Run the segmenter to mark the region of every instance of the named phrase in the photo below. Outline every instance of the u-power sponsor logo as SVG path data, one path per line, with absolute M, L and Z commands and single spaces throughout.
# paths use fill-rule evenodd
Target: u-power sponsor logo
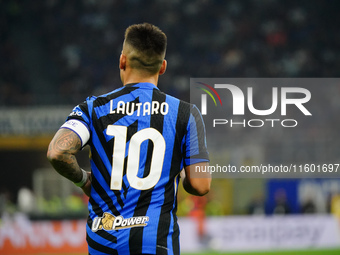
M 231 127 L 246 127 L 257 128 L 269 125 L 272 127 L 279 125 L 283 127 L 296 127 L 298 124 L 298 120 L 290 118 L 270 118 L 270 116 L 278 111 L 280 107 L 280 116 L 287 116 L 287 106 L 295 107 L 305 116 L 310 116 L 312 115 L 305 105 L 311 98 L 311 94 L 309 90 L 301 87 L 272 87 L 271 96 L 271 106 L 266 109 L 257 109 L 254 105 L 254 95 L 252 87 L 247 87 L 246 94 L 238 86 L 230 84 L 215 84 L 213 86 L 200 82 L 196 82 L 197 88 L 206 93 L 201 93 L 201 111 L 202 115 L 208 115 L 208 95 L 214 103 L 216 107 L 221 106 L 222 108 L 224 96 L 230 98 L 229 93 L 232 97 L 232 117 L 244 116 L 246 111 L 247 110 L 254 115 L 259 116 L 258 118 L 250 119 L 243 119 L 238 117 L 237 120 L 232 118 L 214 118 L 212 124 L 214 128 L 220 125 L 227 125 Z M 266 102 L 268 101 L 268 96 L 266 96 L 261 99 Z M 215 114 L 214 110 L 210 110 L 211 113 Z

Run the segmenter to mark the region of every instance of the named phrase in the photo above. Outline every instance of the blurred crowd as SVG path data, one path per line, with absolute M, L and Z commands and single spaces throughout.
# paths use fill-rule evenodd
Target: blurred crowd
M 334 0 L 327 1 L 287 0 L 246 0 L 242 1 L 206 0 L 175 1 L 159 0 L 144 1 L 138 0 L 85 0 L 67 1 L 45 0 L 29 1 L 7 0 L 0 2 L 0 105 L 72 104 L 72 105 L 92 94 L 96 95 L 109 91 L 120 86 L 119 74 L 117 65 L 125 29 L 130 24 L 142 22 L 150 22 L 159 26 L 168 36 L 168 72 L 161 80 L 162 90 L 188 100 L 189 77 L 339 77 L 340 63 L 338 47 L 340 40 L 337 28 L 336 20 L 340 3 Z M 41 84 L 37 85 L 38 78 L 42 78 Z
M 121 86 L 118 68 L 118 62 L 126 27 L 135 23 L 148 22 L 158 25 L 168 36 L 167 60 L 168 64 L 167 73 L 160 78 L 160 90 L 185 100 L 189 100 L 189 77 L 321 77 L 340 77 L 340 36 L 336 22 L 340 6 L 340 1 L 334 0 L 323 1 L 315 0 L 226 0 L 152 0 L 148 1 L 136 0 L 37 0 L 33 1 L 3 0 L 0 4 L 0 107 L 49 105 L 74 105 L 82 101 L 89 95 L 99 95 L 110 91 Z M 320 124 L 312 126 L 308 119 L 299 121 L 300 129 L 290 130 L 263 128 L 261 133 L 256 129 L 242 129 L 225 132 L 229 136 L 227 145 L 217 145 L 218 151 L 211 151 L 212 157 L 232 158 L 232 152 L 242 159 L 235 163 L 253 157 L 240 152 L 261 152 L 264 156 L 261 160 L 271 163 L 291 162 L 296 163 L 314 163 L 310 160 L 328 160 L 320 163 L 337 163 L 330 160 L 338 157 L 340 150 L 336 140 L 340 123 L 338 119 L 333 117 L 338 115 L 340 89 L 334 87 L 332 91 L 319 90 L 318 97 L 314 99 L 315 104 L 310 105 L 313 116 L 317 116 Z M 249 203 L 249 213 L 264 212 L 263 200 L 255 199 Z M 1 192 L 0 201 L 0 213 L 6 201 L 10 201 L 5 192 Z M 185 198 L 179 206 L 179 210 L 186 208 L 189 202 L 193 208 L 195 203 Z M 207 208 L 217 210 L 222 205 L 212 204 L 216 200 L 206 201 Z M 327 114 L 317 107 L 326 102 Z M 315 211 L 314 205 L 306 204 L 306 211 Z M 278 210 L 290 211 L 288 207 L 279 205 Z M 222 209 L 210 215 L 226 214 Z M 267 98 L 271 91 L 262 92 Z M 54 208 L 45 202 L 46 208 Z

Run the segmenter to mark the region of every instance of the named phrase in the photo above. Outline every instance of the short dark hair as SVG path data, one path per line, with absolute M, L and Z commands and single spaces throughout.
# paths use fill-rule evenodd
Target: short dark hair
M 130 61 L 130 65 L 132 68 L 141 69 L 146 71 L 152 74 L 159 72 L 165 55 L 167 43 L 167 38 L 164 32 L 154 25 L 147 23 L 137 24 L 129 26 L 126 30 L 125 35 L 125 43 L 134 49 L 134 53 L 127 57 Z

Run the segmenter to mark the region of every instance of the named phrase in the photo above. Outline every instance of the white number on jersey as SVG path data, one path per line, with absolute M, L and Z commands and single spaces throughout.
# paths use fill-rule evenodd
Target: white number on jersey
M 139 131 L 132 136 L 129 144 L 127 165 L 126 170 L 127 179 L 131 187 L 140 190 L 146 190 L 155 186 L 159 180 L 161 175 L 166 146 L 164 138 L 160 132 L 153 128 L 147 128 Z M 114 136 L 112 168 L 110 188 L 113 190 L 120 190 L 122 187 L 122 181 L 127 138 L 127 126 L 108 125 L 106 133 L 110 136 Z M 153 148 L 150 169 L 149 175 L 144 178 L 140 178 L 137 176 L 139 168 L 140 159 L 141 145 L 145 140 L 151 140 L 153 143 Z

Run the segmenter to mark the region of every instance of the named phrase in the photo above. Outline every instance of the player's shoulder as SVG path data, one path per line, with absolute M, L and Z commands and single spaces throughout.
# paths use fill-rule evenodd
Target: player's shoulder
M 194 105 L 184 100 L 178 98 L 169 94 L 167 94 L 163 92 L 160 91 L 158 92 L 166 95 L 166 98 L 167 102 L 173 103 L 179 105 L 179 107 L 186 109 L 191 109 Z
M 98 95 L 99 96 L 92 95 L 86 98 L 86 100 L 84 102 L 87 104 L 91 104 L 95 106 L 97 104 L 95 103 L 101 102 L 106 100 L 110 100 L 113 96 L 124 88 L 125 87 L 120 87 L 116 89 L 107 93 Z
M 200 114 L 200 112 L 197 107 L 196 105 L 181 99 L 175 97 L 170 95 L 168 95 L 169 99 L 169 101 L 173 100 L 174 101 L 178 104 L 181 111 L 185 111 L 191 113 Z
M 202 118 L 202 116 L 199 109 L 198 109 L 196 105 L 186 101 L 173 96 L 168 94 L 165 95 L 167 95 L 167 99 L 166 100 L 169 104 L 170 107 L 173 107 L 172 106 L 177 108 L 177 115 L 183 122 L 187 123 L 192 116 L 195 120 L 201 118 Z
M 117 93 L 123 90 L 124 89 L 126 88 L 123 86 L 122 86 L 118 88 L 113 90 L 114 91 L 111 91 L 107 93 L 101 95 L 97 97 L 95 97 L 96 99 L 101 98 L 105 98 Z
M 85 99 L 84 103 L 88 103 L 87 104 L 91 102 L 93 102 L 99 97 L 92 95 L 90 96 L 89 96 Z

